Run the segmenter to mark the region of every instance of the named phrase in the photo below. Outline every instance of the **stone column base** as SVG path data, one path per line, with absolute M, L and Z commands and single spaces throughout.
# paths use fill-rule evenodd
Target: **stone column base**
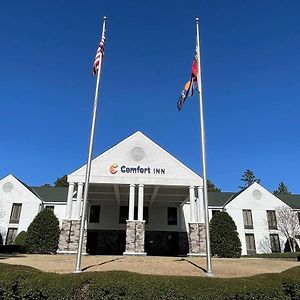
M 186 256 L 193 256 L 191 257 L 200 256 L 206 256 L 206 245 L 205 228 L 205 224 L 203 223 L 189 223 L 189 231 L 188 235 L 189 241 L 189 252 Z
M 126 229 L 126 245 L 125 252 L 122 254 L 124 255 L 136 256 L 134 255 L 143 256 L 147 255 L 144 251 L 145 239 L 145 221 L 131 221 L 127 220 Z
M 76 254 L 77 252 L 79 238 L 80 230 L 80 220 L 62 220 L 62 226 L 60 234 L 58 249 L 57 253 L 70 254 Z M 87 232 L 85 229 L 84 234 L 82 252 L 83 255 L 86 255 L 86 246 L 87 236 Z

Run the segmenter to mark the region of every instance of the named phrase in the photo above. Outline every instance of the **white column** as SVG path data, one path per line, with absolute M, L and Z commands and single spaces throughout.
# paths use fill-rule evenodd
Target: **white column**
M 203 191 L 203 187 L 201 186 L 202 187 L 198 187 L 198 207 L 199 217 L 199 221 L 200 223 L 204 223 L 205 222 L 204 213 L 205 212 L 204 209 L 204 202 Z
M 195 221 L 195 191 L 194 186 L 190 186 L 189 189 L 190 205 L 190 223 L 194 223 Z
M 73 198 L 74 188 L 74 183 L 72 182 L 69 183 L 68 192 L 67 202 L 65 218 L 69 220 L 71 219 L 72 207 Z
M 135 202 L 134 204 L 135 200 L 135 186 L 134 184 L 130 184 L 129 193 L 129 216 L 128 220 L 131 221 L 135 220 L 134 219 L 134 208 Z
M 80 182 L 78 184 L 77 194 L 76 203 L 76 211 L 75 218 L 79 220 L 80 218 L 81 203 L 82 199 L 83 191 L 83 184 L 84 183 Z
M 144 186 L 143 184 L 139 184 L 138 187 L 138 221 L 142 221 L 143 219 L 143 214 L 144 198 Z

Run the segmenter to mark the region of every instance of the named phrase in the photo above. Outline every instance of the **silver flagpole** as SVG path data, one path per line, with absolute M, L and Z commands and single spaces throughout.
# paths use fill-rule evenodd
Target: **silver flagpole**
M 81 212 L 80 232 L 77 251 L 76 267 L 74 273 L 81 273 L 81 261 L 82 251 L 84 232 L 86 217 L 87 199 L 88 195 L 91 166 L 92 153 L 93 149 L 94 136 L 96 120 L 97 106 L 98 102 L 99 88 L 100 79 L 102 63 L 103 53 L 100 53 L 100 61 L 99 61 L 97 77 L 95 94 L 92 121 L 90 137 L 87 164 L 85 178 L 84 193 L 83 200 L 83 204 Z M 106 17 L 104 17 L 103 20 L 102 34 L 101 39 L 105 35 L 106 27 Z
M 199 98 L 200 118 L 201 140 L 202 159 L 203 181 L 203 196 L 204 200 L 205 220 L 206 242 L 207 266 L 207 275 L 212 277 L 213 273 L 212 272 L 211 259 L 210 238 L 209 227 L 208 204 L 207 184 L 206 167 L 206 158 L 205 135 L 204 123 L 203 108 L 202 85 L 200 55 L 200 45 L 199 22 L 199 18 L 196 18 L 196 23 L 197 43 L 196 47 L 198 67 L 198 72 L 197 81 L 199 92 Z

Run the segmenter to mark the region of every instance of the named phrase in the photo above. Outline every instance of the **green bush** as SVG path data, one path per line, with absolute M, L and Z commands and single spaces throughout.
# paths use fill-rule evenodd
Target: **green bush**
M 146 299 L 151 300 L 155 299 L 168 300 L 220 300 L 224 299 L 229 300 L 292 300 L 300 299 L 300 267 L 293 268 L 279 274 L 265 274 L 243 278 L 230 278 L 224 279 L 220 278 L 165 276 L 144 275 L 126 272 L 91 272 L 76 274 L 65 274 L 45 273 L 29 267 L 0 264 L 0 299 L 39 299 L 56 300 L 65 299 L 69 300 L 73 299 L 82 300 L 139 300 Z
M 45 254 L 49 253 L 53 254 L 57 252 L 60 231 L 59 226 L 59 222 L 57 218 L 54 214 L 52 210 L 48 209 L 45 209 L 38 214 L 33 220 L 31 224 L 30 224 L 28 228 L 27 233 L 26 249 L 28 253 L 34 253 Z
M 25 231 L 21 231 L 17 236 L 15 240 L 15 244 L 18 245 L 24 246 L 26 244 L 27 236 L 27 232 Z
M 213 216 L 210 222 L 210 228 L 211 250 L 212 256 L 225 257 L 229 258 L 234 257 L 241 257 L 241 244 L 240 240 L 238 236 L 237 228 L 231 216 L 226 212 L 219 212 Z
M 300 267 L 293 268 L 280 274 L 265 274 L 244 278 L 214 278 L 198 277 L 164 276 L 144 275 L 126 272 L 91 272 L 76 274 L 64 274 L 46 273 L 28 267 L 0 264 L 0 299 L 37 299 L 57 300 L 61 299 L 94 300 L 140 300 L 144 299 L 179 300 L 219 300 L 223 299 L 232 300 L 274 300 L 299 299 L 300 293 Z
M 0 245 L 0 253 L 5 254 L 21 253 L 25 253 L 25 246 L 17 245 Z

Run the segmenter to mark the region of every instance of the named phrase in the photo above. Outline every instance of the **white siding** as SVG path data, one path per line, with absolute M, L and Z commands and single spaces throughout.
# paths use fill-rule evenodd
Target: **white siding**
M 28 227 L 32 221 L 39 211 L 41 206 L 41 200 L 31 192 L 20 182 L 12 175 L 8 175 L 0 181 L 0 208 L 3 210 L 0 213 L 0 229 L 4 242 L 5 242 L 7 232 L 8 228 L 18 228 L 18 233 L 22 231 L 26 231 Z M 10 224 L 9 221 L 13 203 L 21 203 L 22 205 L 19 224 Z M 5 187 L 7 183 L 11 183 L 12 188 L 11 191 L 6 191 Z

